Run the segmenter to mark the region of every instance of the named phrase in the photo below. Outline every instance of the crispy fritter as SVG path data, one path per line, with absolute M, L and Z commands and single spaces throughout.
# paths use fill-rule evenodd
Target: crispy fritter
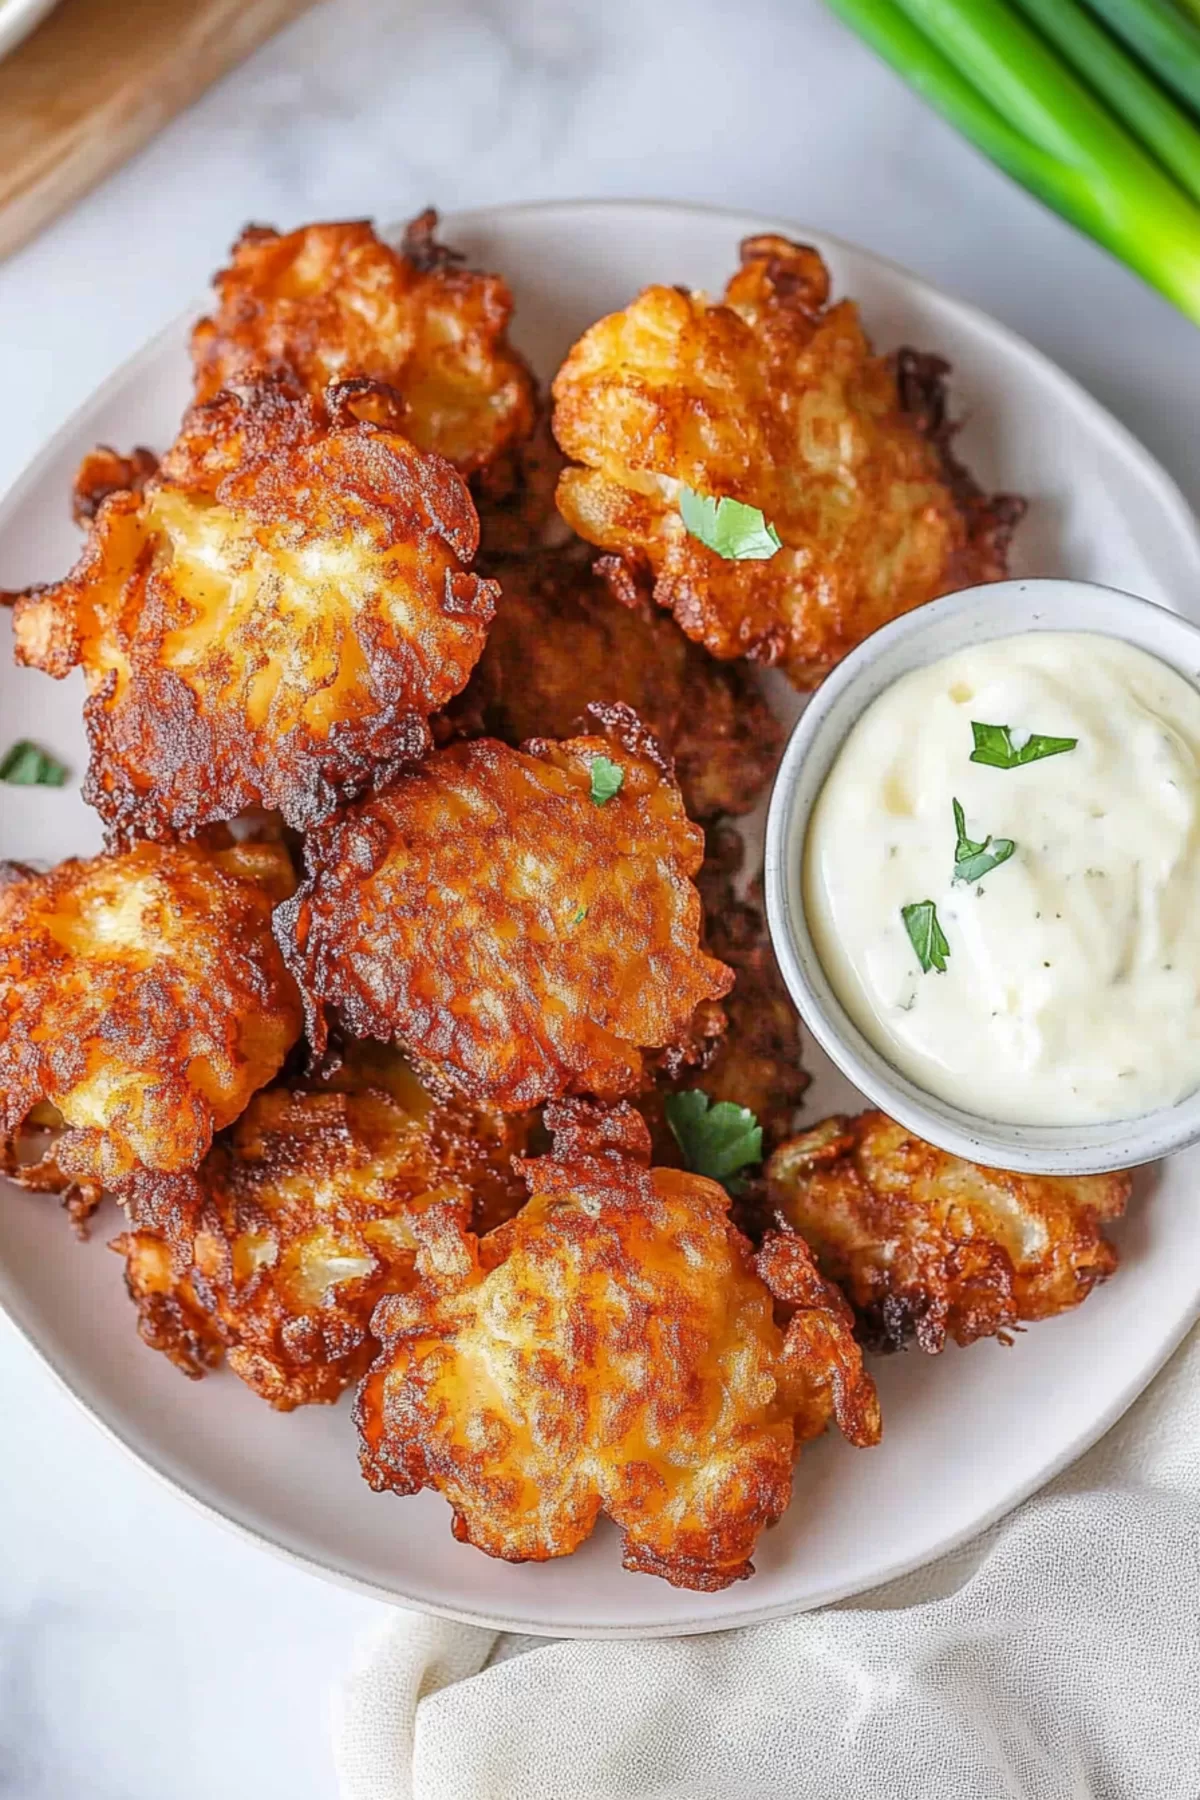
M 231 1368 L 278 1410 L 332 1400 L 364 1372 L 375 1350 L 368 1326 L 377 1299 L 414 1262 L 414 1218 L 435 1204 L 451 1206 L 465 1225 L 484 1230 L 511 1216 L 526 1198 L 512 1159 L 528 1150 L 533 1115 L 505 1115 L 432 1096 L 400 1053 L 380 1045 L 352 1045 L 304 1081 L 280 1081 L 256 1095 L 239 1121 L 219 1139 L 195 1176 L 135 1182 L 129 1203 L 134 1219 L 153 1218 L 160 1229 L 137 1228 L 117 1240 L 143 1338 L 192 1376 L 201 1374 L 226 1350 Z
M 903 347 L 892 358 L 901 410 L 937 452 L 943 475 L 966 522 L 966 544 L 949 577 L 953 590 L 1004 579 L 1008 576 L 1008 553 L 1012 535 L 1027 510 L 1027 502 L 1020 496 L 1005 494 L 988 495 L 953 452 L 960 424 L 951 417 L 948 388 L 951 366 L 944 358 Z
M 502 593 L 486 649 L 465 692 L 452 704 L 449 716 L 467 731 L 487 733 L 513 745 L 537 735 L 565 738 L 577 730 L 591 702 L 625 702 L 671 753 L 688 817 L 699 820 L 751 810 L 773 773 L 784 732 L 748 670 L 716 664 L 652 606 L 647 589 L 623 588 L 624 603 L 577 557 L 561 552 L 494 565 Z
M 554 383 L 554 431 L 573 466 L 559 479 L 558 504 L 569 524 L 589 541 L 652 568 L 656 600 L 716 656 L 778 664 L 797 687 L 810 688 L 861 639 L 894 616 L 945 592 L 1004 574 L 1005 539 L 1021 509 L 1011 498 L 963 506 L 944 460 L 946 421 L 906 415 L 893 364 L 873 352 L 852 301 L 829 306 L 830 275 L 815 249 L 766 235 L 746 240 L 722 303 L 672 287 L 648 287 L 628 308 L 593 325 L 570 352 Z M 686 532 L 677 505 L 680 483 L 706 496 L 729 497 L 759 508 L 783 542 L 768 560 L 727 561 Z M 914 373 L 908 389 L 929 392 Z
M 735 970 L 735 986 L 722 1002 L 729 1022 L 715 1059 L 703 1082 L 713 1100 L 728 1100 L 747 1107 L 757 1115 L 768 1151 L 791 1130 L 796 1112 L 810 1079 L 800 1060 L 800 1023 L 772 949 L 761 897 L 761 879 L 754 881 L 743 898 L 738 896 L 734 879 L 742 863 L 743 845 L 732 828 L 718 827 L 709 834 L 706 858 L 698 879 L 704 906 L 708 948 Z
M 522 556 L 571 543 L 581 548 L 577 539 L 573 539 L 555 504 L 556 484 L 566 462 L 552 435 L 548 406 L 540 405 L 532 432 L 472 479 L 472 489 L 479 513 L 481 534 L 481 562 L 496 556 Z
M 99 445 L 84 456 L 75 475 L 72 490 L 72 518 L 76 524 L 87 525 L 94 519 L 102 502 L 112 494 L 124 492 L 140 493 L 157 470 L 158 458 L 148 449 L 139 445 L 127 457 L 105 445 Z
M 623 1530 L 625 1567 L 662 1576 L 675 1585 L 710 1591 L 749 1575 L 755 1539 L 788 1505 L 795 1447 L 835 1418 L 852 1443 L 871 1444 L 879 1437 L 878 1405 L 839 1294 L 815 1272 L 799 1239 L 775 1237 L 757 1258 L 727 1217 L 728 1197 L 718 1185 L 680 1170 L 649 1169 L 649 1136 L 633 1109 L 573 1102 L 547 1109 L 556 1137 L 554 1155 L 524 1164 L 532 1199 L 512 1221 L 479 1242 L 450 1208 L 433 1208 L 419 1220 L 416 1277 L 381 1301 L 372 1323 L 383 1349 L 360 1389 L 356 1408 L 364 1472 L 371 1486 L 407 1495 L 429 1486 L 443 1493 L 454 1508 L 454 1536 L 508 1561 L 542 1560 L 571 1553 L 589 1536 L 601 1511 Z
M 177 1252 L 166 1234 L 147 1228 L 133 1228 L 113 1240 L 110 1247 L 124 1257 L 126 1288 L 137 1310 L 137 1329 L 145 1345 L 162 1353 L 186 1376 L 196 1380 L 221 1362 L 227 1338 L 217 1313 L 197 1294 L 191 1273 L 180 1273 Z M 189 1197 L 181 1192 L 181 1202 Z
M 16 867 L 0 890 L 0 1138 L 11 1139 L 45 1103 L 58 1110 L 63 1128 L 53 1145 L 53 1165 L 69 1179 L 119 1183 L 140 1167 L 174 1172 L 196 1167 L 216 1131 L 237 1117 L 255 1091 L 273 1078 L 301 1030 L 300 1000 L 271 931 L 272 906 L 295 886 L 290 859 L 282 845 L 239 845 L 222 851 L 142 843 L 123 854 L 67 861 L 46 874 Z
M 118 491 L 102 503 L 77 566 L 62 582 L 18 596 L 14 618 L 18 660 L 58 678 L 82 663 L 90 693 L 84 709 L 92 752 L 85 793 L 115 839 L 188 833 L 256 806 L 278 810 L 292 827 L 306 829 L 337 804 L 425 753 L 428 717 L 463 687 L 482 649 L 494 608 L 495 586 L 466 571 L 477 547 L 477 518 L 462 479 L 440 458 L 424 456 L 387 424 L 391 398 L 365 383 L 329 388 L 324 407 L 282 384 L 266 383 L 191 409 L 178 439 L 142 492 Z
M 644 1051 L 687 1041 L 696 1007 L 725 993 L 733 974 L 700 949 L 701 903 L 691 879 L 702 860 L 703 836 L 685 817 L 677 786 L 657 745 L 626 708 L 603 708 L 606 733 L 558 742 L 534 739 L 520 752 L 487 738 L 451 744 L 384 792 L 344 812 L 307 839 L 308 878 L 276 924 L 309 1002 L 335 1004 L 352 1034 L 396 1041 L 447 1071 L 474 1099 L 516 1110 L 574 1091 L 614 1098 L 642 1085 Z M 620 790 L 600 805 L 591 795 L 599 758 L 613 760 L 624 774 Z M 319 1042 L 321 1022 L 316 1005 L 310 1033 Z
M 59 1197 L 77 1235 L 82 1240 L 87 1238 L 89 1221 L 102 1202 L 104 1190 L 98 1181 L 74 1176 L 62 1168 L 57 1159 L 56 1146 L 64 1131 L 63 1118 L 56 1108 L 44 1102 L 36 1106 L 15 1130 L 0 1138 L 0 1176 L 28 1192 L 51 1194 Z
M 1122 1214 L 1132 1185 L 1128 1174 L 1066 1178 L 1028 1176 L 985 1168 L 940 1151 L 875 1110 L 853 1117 L 835 1116 L 779 1147 L 766 1167 L 768 1204 L 779 1221 L 798 1231 L 811 1246 L 823 1273 L 842 1287 L 861 1318 L 868 1342 L 881 1349 L 897 1349 L 912 1335 L 926 1352 L 939 1352 L 948 1336 L 964 1346 L 984 1336 L 1003 1336 L 1021 1322 L 1046 1319 L 1080 1304 L 1117 1266 L 1117 1252 L 1100 1233 L 1100 1224 Z
M 209 400 L 221 389 L 262 371 L 294 373 L 317 399 L 330 383 L 362 375 L 387 384 L 403 396 L 405 433 L 422 451 L 437 451 L 467 475 L 489 469 L 534 428 L 535 386 L 530 370 L 506 341 L 513 297 L 501 277 L 461 269 L 457 255 L 436 243 L 437 213 L 429 210 L 410 223 L 398 252 L 379 238 L 368 221 L 313 224 L 284 235 L 266 227 L 249 227 L 234 247 L 230 266 L 216 276 L 217 311 L 196 326 L 192 338 L 197 400 Z
M 655 1086 L 636 1101 L 651 1130 L 655 1161 L 677 1167 L 683 1159 L 667 1120 L 666 1099 L 672 1091 L 701 1088 L 713 1102 L 729 1102 L 752 1110 L 761 1128 L 766 1155 L 794 1129 L 796 1111 L 810 1079 L 802 1065 L 799 1019 L 782 978 L 771 945 L 756 881 L 742 898 L 734 885 L 745 852 L 740 836 L 731 826 L 717 826 L 708 833 L 706 858 L 697 879 L 704 906 L 706 947 L 735 971 L 735 984 L 722 1001 L 723 1026 L 713 1043 L 711 1056 L 697 1055 L 690 1064 L 658 1070 Z

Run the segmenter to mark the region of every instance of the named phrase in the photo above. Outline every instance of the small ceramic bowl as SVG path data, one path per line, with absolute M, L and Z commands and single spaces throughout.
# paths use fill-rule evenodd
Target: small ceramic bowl
M 1200 1141 L 1200 1090 L 1169 1108 L 1115 1122 L 1056 1127 L 1012 1124 L 973 1114 L 925 1091 L 900 1072 L 867 1040 L 841 1005 L 822 967 L 805 918 L 802 889 L 803 855 L 809 820 L 822 786 L 848 734 L 866 708 L 901 676 L 972 645 L 1031 631 L 1087 631 L 1121 639 L 1151 654 L 1200 686 L 1200 629 L 1177 614 L 1149 601 L 1094 584 L 1056 579 L 1005 581 L 951 595 L 903 615 L 865 641 L 834 670 L 811 700 L 792 733 L 776 777 L 767 824 L 765 866 L 767 909 L 772 940 L 785 981 L 808 1028 L 839 1069 L 870 1101 L 923 1138 L 948 1151 L 986 1165 L 1014 1171 L 1064 1175 L 1095 1173 L 1151 1162 Z

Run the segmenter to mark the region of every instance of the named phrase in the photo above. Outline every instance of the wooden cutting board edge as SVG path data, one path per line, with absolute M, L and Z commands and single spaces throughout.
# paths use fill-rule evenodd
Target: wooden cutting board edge
M 171 119 L 281 27 L 307 10 L 314 0 L 64 0 L 27 39 L 0 62 L 0 257 L 10 254 L 136 152 Z

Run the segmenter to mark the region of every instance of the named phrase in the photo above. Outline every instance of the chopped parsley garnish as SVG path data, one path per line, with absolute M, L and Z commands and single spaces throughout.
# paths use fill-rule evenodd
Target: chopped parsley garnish
M 971 721 L 974 744 L 970 761 L 1002 769 L 1010 769 L 1073 750 L 1079 741 L 1074 738 L 1056 738 L 1037 733 L 1030 734 L 1019 747 L 1014 745 L 1010 727 Z
M 768 560 L 783 546 L 774 527 L 766 521 L 760 509 L 727 496 L 718 498 L 699 494 L 687 486 L 681 486 L 679 493 L 679 509 L 685 527 L 689 534 L 726 560 Z
M 583 922 L 586 918 L 588 913 L 588 909 L 585 905 L 581 905 L 574 915 L 571 921 L 573 927 Z
M 931 899 L 916 903 L 911 903 L 901 908 L 901 914 L 907 934 L 924 972 L 945 972 L 950 947 L 938 921 L 935 903 Z
M 742 1184 L 735 1179 L 738 1170 L 763 1161 L 762 1130 L 753 1111 L 729 1101 L 712 1102 L 703 1090 L 694 1089 L 670 1094 L 665 1099 L 665 1109 L 667 1120 L 689 1170 L 723 1183 L 734 1193 Z
M 590 770 L 591 778 L 590 792 L 592 801 L 598 806 L 603 806 L 620 791 L 624 780 L 624 769 L 601 754 L 592 759 Z
M 68 774 L 66 766 L 27 739 L 14 744 L 0 759 L 0 781 L 14 785 L 60 787 L 65 784 Z
M 1016 847 L 1013 840 L 989 836 L 981 842 L 972 840 L 966 835 L 964 810 L 956 798 L 952 801 L 956 830 L 956 843 L 953 881 L 975 883 L 1012 856 Z

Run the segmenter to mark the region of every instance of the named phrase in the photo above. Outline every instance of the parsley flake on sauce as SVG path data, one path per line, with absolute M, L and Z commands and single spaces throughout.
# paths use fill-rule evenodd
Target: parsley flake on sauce
M 766 521 L 760 509 L 727 496 L 718 498 L 699 494 L 685 485 L 679 489 L 679 510 L 685 527 L 689 534 L 726 560 L 768 560 L 783 546 L 774 527 Z
M 1003 769 L 1011 769 L 1073 750 L 1079 741 L 1074 738 L 1057 738 L 1034 732 L 1018 747 L 1013 744 L 1010 726 L 971 721 L 974 745 L 969 761 Z
M 1014 840 L 989 836 L 981 842 L 972 840 L 966 835 L 964 810 L 956 798 L 952 801 L 956 830 L 956 843 L 953 881 L 976 884 L 987 874 L 1011 857 L 1015 849 Z
M 728 1101 L 713 1102 L 703 1090 L 694 1089 L 670 1094 L 665 1099 L 665 1109 L 667 1120 L 689 1170 L 724 1183 L 733 1193 L 741 1184 L 732 1179 L 740 1169 L 763 1161 L 762 1130 L 752 1110 Z
M 0 759 L 0 782 L 22 786 L 62 787 L 66 783 L 68 772 L 66 766 L 27 739 L 14 744 Z
M 911 903 L 901 908 L 901 914 L 907 934 L 924 972 L 945 972 L 947 959 L 950 954 L 950 947 L 938 920 L 935 904 L 931 899 L 916 903 Z
M 599 755 L 592 760 L 590 767 L 591 782 L 590 793 L 592 801 L 598 806 L 603 806 L 620 791 L 624 780 L 624 770 L 605 756 Z

